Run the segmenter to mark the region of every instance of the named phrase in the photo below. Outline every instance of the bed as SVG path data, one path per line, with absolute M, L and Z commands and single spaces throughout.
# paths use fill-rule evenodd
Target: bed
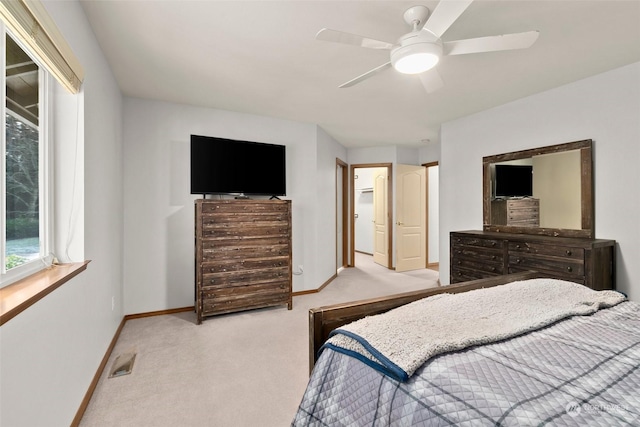
M 595 292 L 574 283 L 545 279 L 540 286 L 535 273 L 520 273 L 388 297 L 318 308 L 310 310 L 310 380 L 293 421 L 292 426 L 482 426 L 486 425 L 507 426 L 559 425 L 632 426 L 640 423 L 640 305 L 613 291 Z M 438 304 L 449 304 L 448 298 L 457 298 L 459 311 L 479 320 L 461 328 L 461 338 L 446 338 L 446 345 L 403 345 L 398 343 L 410 343 L 422 328 L 432 328 L 441 321 L 458 324 L 437 311 Z M 565 304 L 575 311 L 565 314 L 562 308 L 539 315 L 536 310 L 518 306 L 517 293 L 533 300 L 540 299 L 543 304 L 563 306 L 565 299 L 554 294 L 556 284 L 559 295 L 572 294 Z M 467 329 L 482 331 L 482 322 L 500 319 L 492 316 L 505 316 L 496 329 L 506 334 L 477 340 Z M 482 308 L 495 300 L 497 307 L 514 306 L 517 313 L 496 314 L 500 309 L 492 308 L 487 316 L 476 314 L 473 301 L 480 301 Z M 426 313 L 430 307 L 437 314 L 419 326 L 412 322 L 411 312 Z M 417 347 L 438 348 L 423 360 L 411 353 Z M 409 319 L 408 332 L 395 326 L 398 319 Z M 501 294 L 505 294 L 509 303 L 500 302 Z M 512 330 L 514 326 L 530 328 Z

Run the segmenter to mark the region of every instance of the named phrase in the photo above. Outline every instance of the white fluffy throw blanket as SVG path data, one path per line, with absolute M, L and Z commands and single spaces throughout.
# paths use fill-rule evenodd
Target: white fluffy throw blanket
M 463 349 L 470 346 L 495 342 L 538 329 L 570 316 L 591 314 L 602 308 L 611 307 L 625 300 L 624 295 L 615 291 L 595 291 L 575 283 L 552 279 L 531 279 L 494 287 L 455 294 L 440 294 L 414 302 L 379 315 L 367 317 L 334 330 L 325 346 L 358 358 L 378 370 L 401 381 L 406 381 L 427 359 L 443 353 Z

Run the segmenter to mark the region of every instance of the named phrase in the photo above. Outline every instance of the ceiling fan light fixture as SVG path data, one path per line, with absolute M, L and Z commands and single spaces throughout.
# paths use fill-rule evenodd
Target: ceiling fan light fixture
M 434 67 L 439 61 L 439 56 L 429 53 L 415 53 L 403 57 L 399 59 L 393 64 L 395 69 L 399 72 L 406 74 L 418 74 L 426 71 Z
M 393 66 L 398 72 L 406 74 L 418 74 L 426 71 L 437 65 L 442 54 L 442 46 L 437 43 L 427 42 L 418 42 L 398 47 L 391 52 L 391 62 Z

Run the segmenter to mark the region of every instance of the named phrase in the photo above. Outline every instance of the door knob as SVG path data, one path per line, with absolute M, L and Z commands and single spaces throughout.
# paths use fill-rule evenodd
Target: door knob
M 398 220 L 396 224 L 399 225 L 403 225 L 403 223 L 399 221 Z

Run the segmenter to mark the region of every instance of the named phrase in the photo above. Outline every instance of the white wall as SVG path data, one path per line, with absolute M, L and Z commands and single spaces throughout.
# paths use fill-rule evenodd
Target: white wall
M 307 253 L 308 257 L 305 266 L 303 276 L 306 275 L 305 283 L 298 289 L 316 289 L 323 284 L 337 273 L 337 241 L 336 236 L 337 232 L 336 177 L 336 159 L 346 162 L 347 150 L 319 127 L 317 127 L 317 152 L 315 198 L 316 226 L 312 227 L 316 234 L 312 254 Z
M 594 139 L 595 219 L 596 237 L 616 240 L 616 277 L 618 289 L 629 294 L 631 299 L 640 301 L 640 222 L 638 216 L 640 209 L 640 127 L 640 63 L 636 63 L 535 95 L 486 111 L 444 124 L 441 131 L 442 136 L 440 172 L 440 201 L 441 211 L 440 220 L 441 254 L 449 253 L 449 232 L 457 230 L 482 229 L 482 157 L 507 152 L 585 139 Z M 441 281 L 449 284 L 449 258 L 442 255 L 440 265 Z
M 441 144 L 439 143 L 429 143 L 424 146 L 419 148 L 419 163 L 422 164 L 434 162 L 439 162 L 440 158 Z
M 130 314 L 190 306 L 194 304 L 194 200 L 200 196 L 190 195 L 190 135 L 195 134 L 287 145 L 287 198 L 292 200 L 293 263 L 294 271 L 302 264 L 305 273 L 294 276 L 293 292 L 318 288 L 335 273 L 335 157 L 346 155 L 344 148 L 315 125 L 226 111 L 131 98 L 124 98 L 125 155 L 124 166 L 125 198 L 124 253 L 125 314 Z
M 58 98 L 55 106 L 59 108 L 54 117 L 57 173 L 55 186 L 56 210 L 56 231 L 65 242 L 71 230 L 69 255 L 74 262 L 86 258 L 92 260 L 87 270 L 0 327 L 0 426 L 58 426 L 69 425 L 76 413 L 93 377 L 122 318 L 122 230 L 123 226 L 122 175 L 122 100 L 120 92 L 90 28 L 78 1 L 59 2 L 45 0 L 44 4 L 84 67 L 86 78 L 80 96 Z M 80 119 L 76 146 L 76 116 Z M 78 180 L 73 184 L 73 169 Z M 111 306 L 112 296 L 115 300 L 115 310 Z M 78 162 L 71 153 L 78 154 Z M 66 252 L 57 245 L 56 250 Z

